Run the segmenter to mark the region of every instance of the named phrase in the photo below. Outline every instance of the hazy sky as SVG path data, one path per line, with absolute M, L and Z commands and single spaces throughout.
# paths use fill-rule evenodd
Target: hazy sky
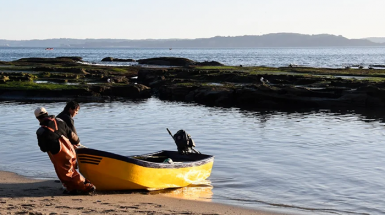
M 271 33 L 289 32 L 307 34 L 328 34 L 341 35 L 348 38 L 385 37 L 385 0 L 102 0 L 0 0 L 0 39 L 19 40 L 59 38 L 74 38 L 78 39 L 93 38 L 135 39 L 204 38 L 219 36 L 261 35 Z

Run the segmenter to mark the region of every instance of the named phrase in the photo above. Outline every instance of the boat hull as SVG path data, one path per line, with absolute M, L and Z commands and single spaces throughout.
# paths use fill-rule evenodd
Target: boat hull
M 87 148 L 77 150 L 79 170 L 82 175 L 93 183 L 97 188 L 97 190 L 115 190 L 158 189 L 182 187 L 202 181 L 206 179 L 210 176 L 213 164 L 214 157 L 209 155 L 196 154 L 186 155 L 181 155 L 173 151 L 162 151 L 151 154 L 132 156 L 128 157 L 106 152 Z M 162 162 L 170 157 L 174 162 L 170 163 L 164 163 Z

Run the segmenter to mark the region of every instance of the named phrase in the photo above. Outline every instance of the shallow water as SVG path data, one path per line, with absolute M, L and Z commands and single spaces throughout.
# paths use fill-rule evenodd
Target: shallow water
M 176 150 L 176 146 L 166 130 L 167 127 L 174 133 L 180 129 L 186 130 L 193 138 L 200 152 L 215 155 L 214 168 L 206 185 L 160 192 L 162 194 L 181 198 L 196 199 L 270 210 L 281 210 L 317 214 L 385 214 L 384 192 L 385 188 L 385 164 L 384 129 L 384 111 L 374 112 L 317 110 L 293 111 L 244 110 L 236 108 L 222 108 L 172 102 L 166 102 L 153 98 L 139 101 L 125 101 L 106 103 L 82 103 L 80 112 L 74 119 L 82 144 L 89 147 L 125 155 L 132 155 L 164 150 Z M 47 155 L 39 151 L 35 133 L 39 122 L 33 117 L 33 110 L 38 106 L 45 106 L 50 114 L 58 114 L 66 103 L 39 103 L 33 104 L 6 102 L 1 102 L 0 133 L 0 170 L 8 170 L 27 176 L 37 178 L 56 178 L 54 170 Z

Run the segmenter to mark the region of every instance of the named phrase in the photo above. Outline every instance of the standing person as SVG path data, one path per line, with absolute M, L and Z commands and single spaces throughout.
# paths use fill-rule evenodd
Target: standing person
M 38 120 L 41 126 L 36 132 L 39 146 L 41 151 L 47 152 L 50 159 L 54 166 L 56 174 L 69 194 L 88 193 L 92 192 L 97 188 L 75 170 L 76 162 L 76 158 L 75 147 L 81 143 L 76 133 L 71 130 L 63 120 L 52 115 L 48 115 L 48 113 L 44 107 L 38 107 L 34 112 L 35 116 Z
M 64 108 L 64 110 L 56 117 L 62 119 L 72 131 L 76 134 L 78 134 L 74 125 L 74 121 L 73 117 L 78 114 L 78 113 L 80 109 L 80 105 L 75 101 L 69 101 Z

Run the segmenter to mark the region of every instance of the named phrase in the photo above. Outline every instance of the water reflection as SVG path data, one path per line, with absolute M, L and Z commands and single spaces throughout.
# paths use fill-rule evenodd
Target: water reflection
M 274 116 L 278 114 L 283 115 L 287 115 L 288 118 L 304 118 L 309 115 L 318 114 L 332 114 L 338 118 L 338 116 L 344 118 L 348 116 L 353 116 L 360 120 L 364 122 L 370 122 L 377 121 L 385 123 L 385 108 L 357 108 L 353 109 L 341 108 L 323 109 L 309 108 L 299 108 L 295 109 L 291 108 L 269 109 L 255 108 L 240 108 L 239 111 L 243 115 L 248 118 L 253 118 L 258 119 L 261 127 Z
M 194 185 L 190 185 L 186 187 L 181 188 L 167 189 L 158 190 L 154 191 L 150 191 L 149 194 L 158 194 L 169 197 L 182 199 L 203 201 L 210 202 L 211 202 L 213 194 L 212 190 L 213 188 L 210 184 L 209 180 L 208 182 L 207 180 L 206 184 Z
M 145 195 L 160 195 L 168 197 L 189 200 L 194 200 L 199 201 L 210 202 L 212 201 L 213 191 L 213 186 L 211 185 L 209 180 L 205 180 L 200 184 L 193 184 L 185 187 L 177 188 L 171 188 L 156 190 L 132 190 L 110 191 L 97 191 L 97 193 L 104 194 L 124 194 L 139 193 Z

